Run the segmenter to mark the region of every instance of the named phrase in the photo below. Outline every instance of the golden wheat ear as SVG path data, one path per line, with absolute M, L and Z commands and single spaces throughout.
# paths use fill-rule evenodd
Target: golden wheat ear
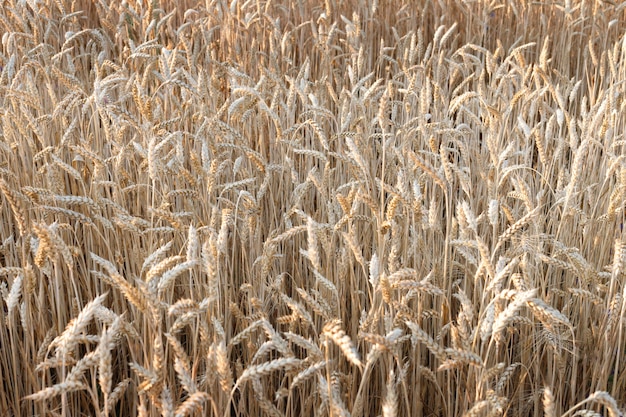
M 625 284 L 626 121 L 626 3 L 613 0 L 550 1 L 382 0 L 303 1 L 283 0 L 175 1 L 3 0 L 0 9 L 0 416 L 260 416 L 530 416 L 618 416 L 626 403 Z

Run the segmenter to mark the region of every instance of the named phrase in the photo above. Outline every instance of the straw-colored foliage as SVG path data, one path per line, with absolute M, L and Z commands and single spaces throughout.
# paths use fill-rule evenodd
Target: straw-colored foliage
M 626 6 L 619 0 L 498 1 L 432 0 L 414 1 L 152 0 L 136 1 L 7 0 L 0 2 L 0 337 L 0 416 L 42 416 L 439 416 L 620 415 L 626 402 L 626 247 L 623 232 L 626 198 Z

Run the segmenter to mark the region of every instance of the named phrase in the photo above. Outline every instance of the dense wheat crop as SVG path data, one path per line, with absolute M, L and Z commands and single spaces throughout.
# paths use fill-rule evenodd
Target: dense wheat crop
M 626 403 L 626 238 L 623 234 L 626 200 L 626 6 L 609 1 L 330 1 L 157 1 L 5 0 L 0 3 L 0 295 L 0 414 L 4 416 L 379 416 L 619 416 Z

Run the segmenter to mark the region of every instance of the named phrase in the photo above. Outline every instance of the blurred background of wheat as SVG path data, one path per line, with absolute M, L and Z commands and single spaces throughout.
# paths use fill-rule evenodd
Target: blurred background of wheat
M 626 61 L 626 6 L 609 1 L 328 1 L 170 1 L 4 0 L 0 5 L 0 202 L 0 415 L 13 416 L 429 416 L 619 415 L 626 402 L 624 208 L 626 201 L 625 117 Z

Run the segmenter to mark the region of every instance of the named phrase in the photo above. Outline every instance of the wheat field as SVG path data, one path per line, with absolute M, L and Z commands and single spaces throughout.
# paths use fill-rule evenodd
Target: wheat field
M 626 237 L 623 233 L 626 201 L 626 6 L 619 1 L 433 0 L 410 1 L 192 0 L 5 0 L 0 3 L 0 295 L 0 416 L 45 416 L 273 416 L 623 416 L 626 398 Z

